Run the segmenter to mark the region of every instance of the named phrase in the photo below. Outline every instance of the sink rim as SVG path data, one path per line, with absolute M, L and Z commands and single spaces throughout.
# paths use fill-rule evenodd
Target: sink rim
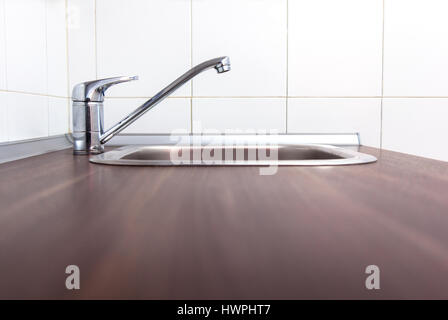
M 217 160 L 212 163 L 206 163 L 202 160 L 194 160 L 184 163 L 174 163 L 169 160 L 146 160 L 122 159 L 122 158 L 143 148 L 154 149 L 188 147 L 192 148 L 217 147 L 226 147 L 225 145 L 217 145 L 211 144 L 203 145 L 177 144 L 175 145 L 161 144 L 159 145 L 131 145 L 125 146 L 97 155 L 91 156 L 89 161 L 98 164 L 136 166 L 233 166 L 256 166 L 260 167 L 265 166 L 334 166 L 363 164 L 376 162 L 377 158 L 371 155 L 336 146 L 319 144 L 286 144 L 264 145 L 254 145 L 254 147 L 286 147 L 295 148 L 302 147 L 321 150 L 343 158 L 335 159 L 319 159 L 295 160 Z M 238 147 L 246 148 L 252 146 L 241 144 L 227 147 Z

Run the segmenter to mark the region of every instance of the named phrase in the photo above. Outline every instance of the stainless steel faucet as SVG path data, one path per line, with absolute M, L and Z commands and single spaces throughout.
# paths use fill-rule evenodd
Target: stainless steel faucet
M 206 61 L 196 66 L 181 76 L 116 124 L 106 131 L 104 129 L 104 114 L 103 110 L 104 94 L 107 89 L 112 86 L 120 83 L 138 79 L 138 77 L 117 77 L 91 81 L 78 84 L 74 87 L 72 96 L 73 104 L 73 128 L 74 150 L 74 155 L 91 154 L 98 154 L 104 152 L 104 144 L 117 134 L 127 127 L 152 108 L 184 84 L 200 73 L 210 68 L 214 67 L 218 73 L 223 73 L 230 70 L 230 61 L 228 57 L 224 56 Z

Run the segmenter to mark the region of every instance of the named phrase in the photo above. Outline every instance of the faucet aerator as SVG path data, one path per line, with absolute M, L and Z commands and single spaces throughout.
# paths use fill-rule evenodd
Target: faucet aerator
M 216 66 L 215 68 L 219 74 L 227 72 L 231 70 L 231 66 L 229 65 L 221 65 L 223 64 Z

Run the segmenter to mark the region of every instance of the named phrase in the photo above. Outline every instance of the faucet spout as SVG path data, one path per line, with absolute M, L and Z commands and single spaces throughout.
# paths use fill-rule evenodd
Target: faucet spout
M 110 140 L 114 136 L 123 130 L 139 118 L 145 113 L 150 110 L 179 88 L 197 75 L 210 68 L 215 68 L 218 73 L 223 73 L 231 70 L 230 59 L 226 56 L 213 59 L 204 62 L 194 67 L 181 76 L 139 107 L 127 116 L 114 125 L 100 136 L 100 143 L 103 144 Z

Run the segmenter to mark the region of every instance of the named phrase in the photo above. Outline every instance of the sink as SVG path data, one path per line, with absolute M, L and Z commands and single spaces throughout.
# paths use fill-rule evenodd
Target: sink
M 189 145 L 135 145 L 122 147 L 91 157 L 90 161 L 94 163 L 116 165 L 155 166 L 268 166 L 276 165 L 283 166 L 321 166 L 348 165 L 370 163 L 378 160 L 373 156 L 346 148 L 329 145 L 306 144 L 252 145 Z

